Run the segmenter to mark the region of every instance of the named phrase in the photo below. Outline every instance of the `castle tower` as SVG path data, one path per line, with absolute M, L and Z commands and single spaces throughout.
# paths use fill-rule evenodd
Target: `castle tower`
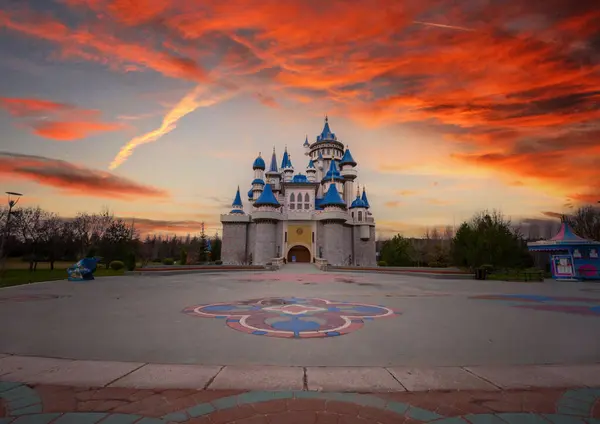
M 265 163 L 259 152 L 259 156 L 255 160 L 253 164 L 254 175 L 254 179 L 251 184 L 253 193 L 252 198 L 257 199 L 262 192 L 265 184 L 264 178 Z
M 303 146 L 305 153 L 305 155 L 309 156 L 310 154 L 310 144 L 308 140 L 308 136 L 306 134 L 305 142 L 304 140 Z
M 355 168 L 357 164 L 354 160 L 348 147 L 348 145 L 342 157 L 340 163 L 341 171 L 341 175 L 344 179 L 344 199 L 347 205 L 350 205 L 352 201 L 353 187 L 354 181 L 357 177 L 357 172 Z
M 320 205 L 323 209 L 318 218 L 323 225 L 325 245 L 321 249 L 323 258 L 327 260 L 329 264 L 336 266 L 344 265 L 347 247 L 344 242 L 344 224 L 348 217 L 346 210 L 346 204 L 341 197 L 335 182 L 332 180 Z
M 248 253 L 247 248 L 247 229 L 251 218 L 244 212 L 239 187 L 238 188 L 232 206 L 231 212 L 220 216 L 223 228 L 222 237 L 222 259 L 224 264 L 230 264 L 239 265 L 247 263 L 247 257 Z
M 355 228 L 358 228 L 359 238 L 362 240 L 369 240 L 370 236 L 370 230 L 369 226 L 367 222 L 368 218 L 367 211 L 367 207 L 366 203 L 362 199 L 360 193 L 360 188 L 357 187 L 356 197 L 352 203 L 350 207 L 351 215 L 355 224 Z
M 313 160 L 311 159 L 308 164 L 306 170 L 307 177 L 309 182 L 313 183 L 316 182 L 316 176 L 317 170 L 315 167 Z
M 337 167 L 337 162 L 333 160 L 330 163 L 329 168 L 327 172 L 321 181 L 321 185 L 323 186 L 323 193 L 327 193 L 330 186 L 334 185 L 341 196 L 343 196 L 345 179 L 341 175 Z
M 286 146 L 282 160 L 281 168 L 283 173 L 283 178 L 284 182 L 291 182 L 294 173 L 294 169 L 293 167 Z
M 255 235 L 253 257 L 253 264 L 265 264 L 277 256 L 277 224 L 282 218 L 280 211 L 281 205 L 273 193 L 271 185 L 267 184 L 260 196 L 254 203 L 254 210 L 252 214 L 253 222 L 255 225 Z
M 278 169 L 277 164 L 277 160 L 276 156 L 275 147 L 273 147 L 273 150 L 270 165 L 268 170 L 266 173 L 266 183 L 271 185 L 272 190 L 275 196 L 279 199 L 281 194 L 281 184 L 282 176 Z

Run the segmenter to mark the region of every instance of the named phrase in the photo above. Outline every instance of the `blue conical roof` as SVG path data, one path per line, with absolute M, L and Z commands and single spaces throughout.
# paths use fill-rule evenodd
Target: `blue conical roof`
M 342 199 L 337 189 L 336 185 L 333 182 L 329 187 L 329 188 L 323 199 L 319 205 L 320 207 L 331 206 L 336 206 L 345 207 L 346 205 Z
M 303 143 L 303 147 L 308 147 L 310 144 L 308 140 L 308 138 L 306 135 L 305 142 Z
M 253 191 L 254 190 L 250 189 L 247 194 L 249 199 L 252 199 L 253 197 Z
M 289 158 L 287 150 L 287 147 L 286 150 L 285 149 L 283 157 L 282 159 L 281 168 L 284 169 L 288 167 Z
M 330 163 L 329 169 L 323 178 L 323 181 L 328 181 L 332 179 L 332 178 L 338 180 L 343 180 L 343 178 L 341 175 L 337 166 L 337 162 L 333 159 Z
M 263 159 L 260 154 L 259 155 L 255 160 L 253 164 L 253 169 L 259 169 L 264 170 L 265 168 L 265 163 Z
M 270 184 L 267 184 L 259 197 L 254 204 L 256 206 L 270 206 L 279 207 L 280 205 L 278 201 L 274 195 Z
M 243 206 L 240 194 L 240 190 L 238 186 L 238 188 L 235 197 L 234 202 L 233 200 L 232 206 Z
M 309 161 L 309 162 L 307 166 L 307 169 L 315 169 L 314 163 L 312 159 L 310 160 Z
M 370 208 L 370 205 L 367 198 L 366 192 L 364 186 L 363 188 L 362 196 L 361 200 L 363 201 L 367 208 Z
M 273 151 L 270 165 L 268 173 L 269 172 L 273 172 L 277 173 L 278 172 L 276 155 L 275 150 L 275 148 L 273 148 Z
M 318 136 L 317 137 L 317 141 L 328 140 L 334 140 L 336 139 L 335 135 L 331 130 L 328 123 L 328 118 L 326 115 L 325 120 L 325 124 L 322 133 Z
M 348 164 L 352 166 L 356 166 L 357 164 L 354 160 L 351 154 L 349 149 L 347 148 L 340 162 L 340 165 Z

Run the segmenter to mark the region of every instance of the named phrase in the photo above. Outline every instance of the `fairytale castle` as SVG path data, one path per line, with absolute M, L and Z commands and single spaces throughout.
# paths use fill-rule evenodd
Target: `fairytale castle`
M 323 130 L 311 144 L 306 137 L 303 147 L 309 159 L 304 174 L 296 173 L 286 148 L 279 167 L 274 149 L 268 169 L 260 154 L 253 163 L 254 177 L 247 195 L 251 211 L 244 211 L 239 186 L 230 213 L 221 215 L 222 229 L 222 259 L 225 264 L 263 264 L 284 258 L 289 262 L 312 262 L 324 260 L 331 265 L 376 266 L 375 235 L 375 224 L 364 187 L 361 193 L 355 183 L 357 176 L 357 165 L 350 152 L 331 130 L 326 116 Z

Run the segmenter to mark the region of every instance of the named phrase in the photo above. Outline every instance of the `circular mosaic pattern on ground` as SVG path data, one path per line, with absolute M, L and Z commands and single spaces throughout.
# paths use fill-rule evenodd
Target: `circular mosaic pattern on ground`
M 377 318 L 392 317 L 400 314 L 384 306 L 347 302 L 339 302 L 316 298 L 263 298 L 237 302 L 190 306 L 182 311 L 190 316 L 224 319 L 229 327 L 242 332 L 257 335 L 286 338 L 313 338 L 339 336 L 359 329 L 363 326 L 365 321 Z

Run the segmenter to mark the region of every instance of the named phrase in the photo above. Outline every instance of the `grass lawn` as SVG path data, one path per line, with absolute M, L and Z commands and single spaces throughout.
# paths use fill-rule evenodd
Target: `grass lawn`
M 7 287 L 31 283 L 36 282 L 58 280 L 62 280 L 67 278 L 66 268 L 52 270 L 38 267 L 37 271 L 31 272 L 27 269 L 7 269 L 2 277 L 0 277 L 0 287 Z M 102 267 L 98 268 L 94 274 L 95 277 L 124 275 L 124 270 L 115 271 L 111 269 L 105 269 Z

